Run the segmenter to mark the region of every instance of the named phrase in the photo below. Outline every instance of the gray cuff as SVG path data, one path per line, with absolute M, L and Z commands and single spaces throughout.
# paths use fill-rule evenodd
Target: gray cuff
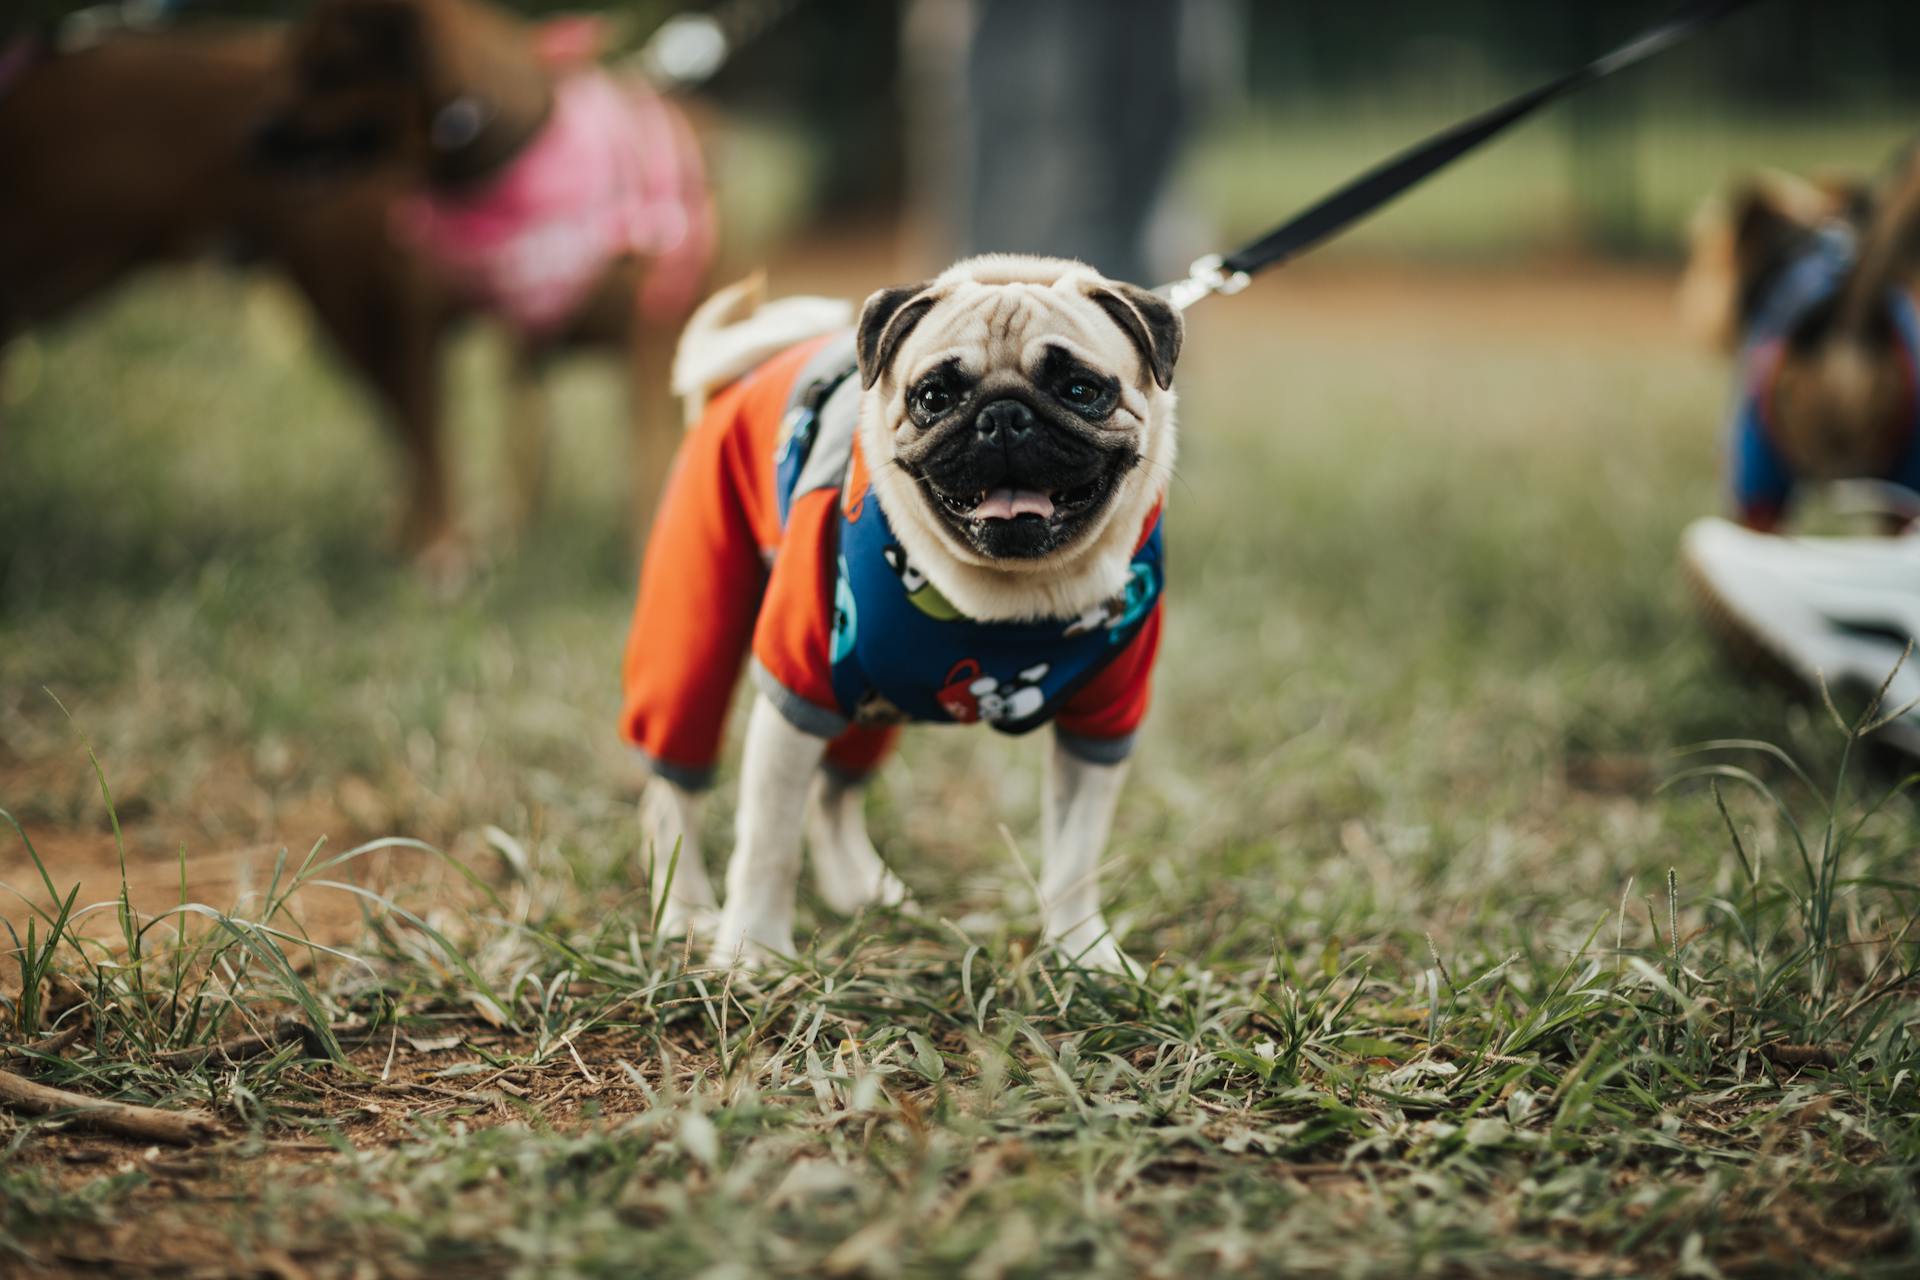
M 1056 726 L 1054 731 L 1057 744 L 1069 754 L 1085 762 L 1103 765 L 1116 765 L 1128 759 L 1132 749 L 1135 735 L 1129 734 L 1115 738 L 1100 738 L 1070 733 Z
M 652 774 L 684 790 L 696 792 L 708 789 L 713 785 L 716 770 L 711 766 L 699 768 L 677 765 L 655 759 L 639 748 L 634 748 L 634 753 Z
M 802 698 L 784 685 L 755 657 L 750 666 L 750 678 L 757 691 L 769 700 L 788 722 L 803 733 L 831 740 L 850 726 L 851 721 L 838 712 L 822 708 Z

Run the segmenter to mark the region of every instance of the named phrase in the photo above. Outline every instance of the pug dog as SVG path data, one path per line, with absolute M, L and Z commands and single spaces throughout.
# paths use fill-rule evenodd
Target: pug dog
M 758 963 L 794 953 L 795 892 L 805 844 L 824 900 L 837 911 L 902 900 L 906 891 L 877 856 L 865 825 L 862 788 L 905 721 L 984 723 L 1013 734 L 1051 724 L 1054 740 L 1043 798 L 1044 936 L 1073 962 L 1118 971 L 1127 963 L 1103 916 L 1097 879 L 1136 728 L 1145 712 L 1160 630 L 1163 502 L 1177 447 L 1173 371 L 1183 338 L 1180 316 L 1164 299 L 1069 260 L 998 255 L 965 260 L 928 282 L 872 294 L 851 330 L 824 333 L 819 309 L 784 312 L 803 321 L 782 329 L 746 290 L 725 290 L 696 314 L 680 349 L 676 390 L 704 404 L 680 451 L 648 545 L 625 661 L 622 733 L 653 769 L 642 804 L 643 839 L 666 928 L 708 935 L 717 964 Z M 748 720 L 734 844 L 719 900 L 698 848 L 701 815 L 738 673 L 747 664 L 757 691 Z M 954 698 L 954 682 L 1019 691 L 1017 699 Z M 1109 628 L 1083 625 L 1093 611 L 1129 621 Z

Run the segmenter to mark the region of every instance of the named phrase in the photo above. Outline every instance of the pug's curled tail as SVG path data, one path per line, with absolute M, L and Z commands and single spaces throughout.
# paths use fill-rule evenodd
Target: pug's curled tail
M 677 348 L 671 374 L 671 391 L 683 404 L 687 424 L 697 421 L 711 393 L 799 342 L 850 327 L 853 322 L 852 305 L 845 300 L 817 297 L 794 297 L 765 302 L 765 276 L 759 273 L 716 291 L 690 316 Z

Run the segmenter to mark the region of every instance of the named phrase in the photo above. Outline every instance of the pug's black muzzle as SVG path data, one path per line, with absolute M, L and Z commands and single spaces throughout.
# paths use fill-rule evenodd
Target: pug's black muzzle
M 980 407 L 969 422 L 954 423 L 912 469 L 931 507 L 974 549 L 992 558 L 1038 559 L 1068 545 L 1103 506 L 1137 457 L 1130 444 L 1102 445 L 1087 426 L 1058 422 L 1023 399 L 1003 396 Z

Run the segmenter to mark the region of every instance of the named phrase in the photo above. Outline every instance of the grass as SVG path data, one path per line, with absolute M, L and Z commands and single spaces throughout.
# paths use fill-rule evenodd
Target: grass
M 958 732 L 915 734 L 873 797 L 876 836 L 925 912 L 839 920 L 806 903 L 803 957 L 750 985 L 700 968 L 651 929 L 630 804 L 636 779 L 610 729 L 628 592 L 615 384 L 591 368 L 566 372 L 553 513 L 466 596 L 443 603 L 386 558 L 391 476 L 360 404 L 325 373 L 273 294 L 206 276 L 155 282 L 15 363 L 0 484 L 0 782 L 13 939 L 3 1041 L 83 1025 L 78 1041 L 23 1068 L 48 1084 L 218 1115 L 230 1135 L 208 1147 L 153 1154 L 42 1120 L 0 1119 L 0 1246 L 18 1266 L 415 1275 L 1909 1274 L 1917 1261 L 1914 806 L 1828 714 L 1725 673 L 1670 571 L 1678 528 L 1712 503 L 1721 370 L 1673 343 L 1653 294 L 1608 320 L 1580 283 L 1542 286 L 1516 321 L 1464 276 L 1401 279 L 1406 305 L 1342 323 L 1342 277 L 1294 277 L 1198 316 L 1183 379 L 1187 445 L 1173 503 L 1170 658 L 1113 844 L 1108 894 L 1143 982 L 1079 973 L 1036 951 L 1031 882 L 1040 747 Z M 456 360 L 462 481 L 485 528 L 499 425 L 484 342 Z M 340 1033 L 232 1062 L 182 1053 L 291 1013 Z
M 1591 108 L 1592 135 L 1579 134 L 1576 116 L 1563 108 L 1524 125 L 1352 232 L 1354 250 L 1371 255 L 1498 261 L 1518 250 L 1569 252 L 1597 245 L 1656 257 L 1674 257 L 1683 251 L 1686 222 L 1717 177 L 1768 168 L 1794 173 L 1874 176 L 1913 135 L 1912 114 L 1897 103 L 1853 104 L 1825 114 L 1737 111 L 1690 85 L 1684 64 L 1655 65 L 1638 78 L 1601 86 L 1579 109 Z M 1398 90 L 1249 111 L 1210 131 L 1189 158 L 1177 190 L 1192 191 L 1194 204 L 1215 212 L 1225 245 L 1257 235 L 1371 165 L 1520 88 L 1469 76 L 1450 93 L 1414 98 Z

